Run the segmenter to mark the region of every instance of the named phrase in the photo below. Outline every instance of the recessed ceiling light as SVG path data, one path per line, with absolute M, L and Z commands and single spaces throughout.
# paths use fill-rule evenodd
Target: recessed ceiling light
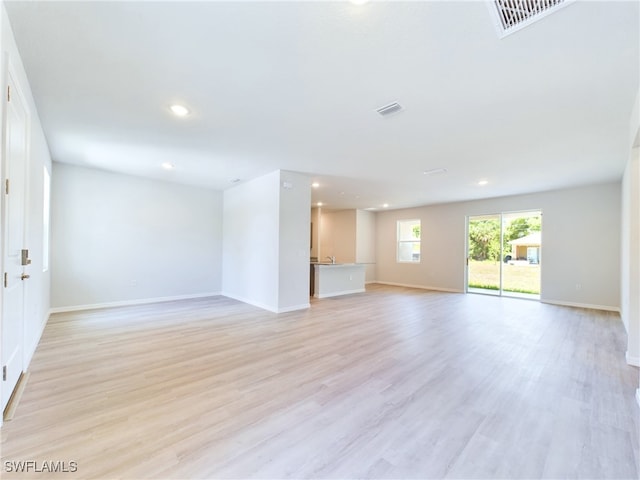
M 447 172 L 447 169 L 445 168 L 434 168 L 436 169 L 432 169 L 423 171 L 423 174 L 426 175 L 433 175 L 442 174 Z
M 315 204 L 319 207 L 323 206 L 323 203 L 321 202 L 317 202 L 317 204 Z
M 483 186 L 488 184 L 489 182 L 486 180 L 481 180 L 476 183 L 480 186 Z
M 165 162 L 161 165 L 163 169 L 168 170 L 173 170 L 175 167 L 175 165 L 169 162 Z
M 390 205 L 386 203 L 381 206 L 384 208 L 388 208 L 389 206 Z
M 314 188 L 317 188 L 321 185 L 317 182 L 314 182 L 310 185 Z
M 189 114 L 190 113 L 188 109 L 184 106 L 179 104 L 174 104 L 169 107 L 170 109 L 176 116 L 183 117 Z

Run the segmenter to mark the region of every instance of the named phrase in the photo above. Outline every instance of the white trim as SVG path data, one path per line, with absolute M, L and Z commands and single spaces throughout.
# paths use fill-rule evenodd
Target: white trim
M 314 297 L 319 299 L 332 297 L 351 294 L 359 293 L 363 293 L 367 290 L 363 289 L 356 289 L 354 290 L 350 290 L 334 292 L 322 294 L 314 294 Z
M 275 313 L 278 313 L 277 308 L 273 307 L 273 306 L 254 301 L 243 297 L 224 292 L 222 292 L 221 295 L 228 298 L 259 308 L 265 310 Z
M 636 396 L 635 394 L 636 400 L 637 401 L 639 408 L 640 406 L 640 389 L 639 387 L 636 391 Z
M 386 285 L 402 287 L 408 288 L 412 288 L 450 293 L 464 293 L 464 290 L 446 288 L 429 286 L 398 283 L 394 282 L 376 281 L 375 283 Z
M 421 230 L 421 218 L 415 218 L 411 219 L 396 219 L 396 264 L 413 264 L 420 265 L 421 261 L 422 248 L 421 239 L 421 234 L 419 239 L 403 240 L 400 239 L 400 224 L 410 222 L 419 224 Z M 400 260 L 400 244 L 403 243 L 420 243 L 420 258 L 417 260 Z
M 613 312 L 620 313 L 620 308 L 612 306 L 589 304 L 574 302 L 569 302 L 557 300 L 541 299 L 540 298 L 540 302 L 550 304 L 562 306 L 575 307 L 579 308 L 600 310 Z
M 303 304 L 291 306 L 289 307 L 279 308 L 268 305 L 238 296 L 223 292 L 219 294 L 228 298 L 242 302 L 255 307 L 263 309 L 276 314 L 306 309 L 310 308 L 310 303 Z
M 302 304 L 278 309 L 276 313 L 284 313 L 301 310 L 307 309 L 311 307 L 310 303 L 305 303 L 307 304 Z
M 637 367 L 640 367 L 640 357 L 630 356 L 628 350 L 625 355 L 626 360 L 627 364 Z
M 376 280 L 372 280 L 368 281 L 365 281 L 365 285 L 379 283 L 381 283 Z
M 130 306 L 180 300 L 202 298 L 220 296 L 221 292 L 211 292 L 207 293 L 194 294 L 151 298 L 122 301 L 111 302 L 96 304 L 81 305 L 51 308 L 48 314 L 59 313 L 63 313 L 77 311 L 126 306 Z

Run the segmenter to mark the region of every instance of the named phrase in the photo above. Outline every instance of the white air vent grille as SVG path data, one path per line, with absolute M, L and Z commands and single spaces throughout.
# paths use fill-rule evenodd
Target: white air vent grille
M 530 24 L 546 15 L 571 2 L 570 0 L 493 0 L 504 34 L 510 33 Z
M 392 103 L 376 109 L 376 112 L 382 116 L 387 116 L 398 112 L 402 110 L 403 108 L 399 103 L 395 102 L 393 103 Z

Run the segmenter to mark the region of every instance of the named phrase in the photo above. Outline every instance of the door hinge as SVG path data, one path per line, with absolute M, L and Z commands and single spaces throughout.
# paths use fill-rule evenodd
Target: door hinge
M 11 96 L 10 85 L 8 85 L 7 88 L 7 101 L 10 102 L 11 100 Z
M 7 377 L 7 366 L 5 365 L 2 370 L 2 380 L 5 381 L 6 381 Z
M 6 271 L 4 274 L 4 287 L 6 288 L 8 285 L 8 274 Z
M 8 195 L 9 193 L 9 186 L 10 184 L 9 179 L 6 179 L 5 182 L 5 194 Z

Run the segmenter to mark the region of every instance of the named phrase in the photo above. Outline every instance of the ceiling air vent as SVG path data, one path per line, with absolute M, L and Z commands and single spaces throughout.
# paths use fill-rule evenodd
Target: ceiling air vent
M 502 30 L 501 35 L 503 36 L 516 31 L 573 2 L 575 0 L 493 0 L 491 9 L 496 13 Z
M 403 107 L 398 103 L 394 102 L 376 109 L 376 112 L 382 116 L 388 116 L 398 112 L 402 111 Z

